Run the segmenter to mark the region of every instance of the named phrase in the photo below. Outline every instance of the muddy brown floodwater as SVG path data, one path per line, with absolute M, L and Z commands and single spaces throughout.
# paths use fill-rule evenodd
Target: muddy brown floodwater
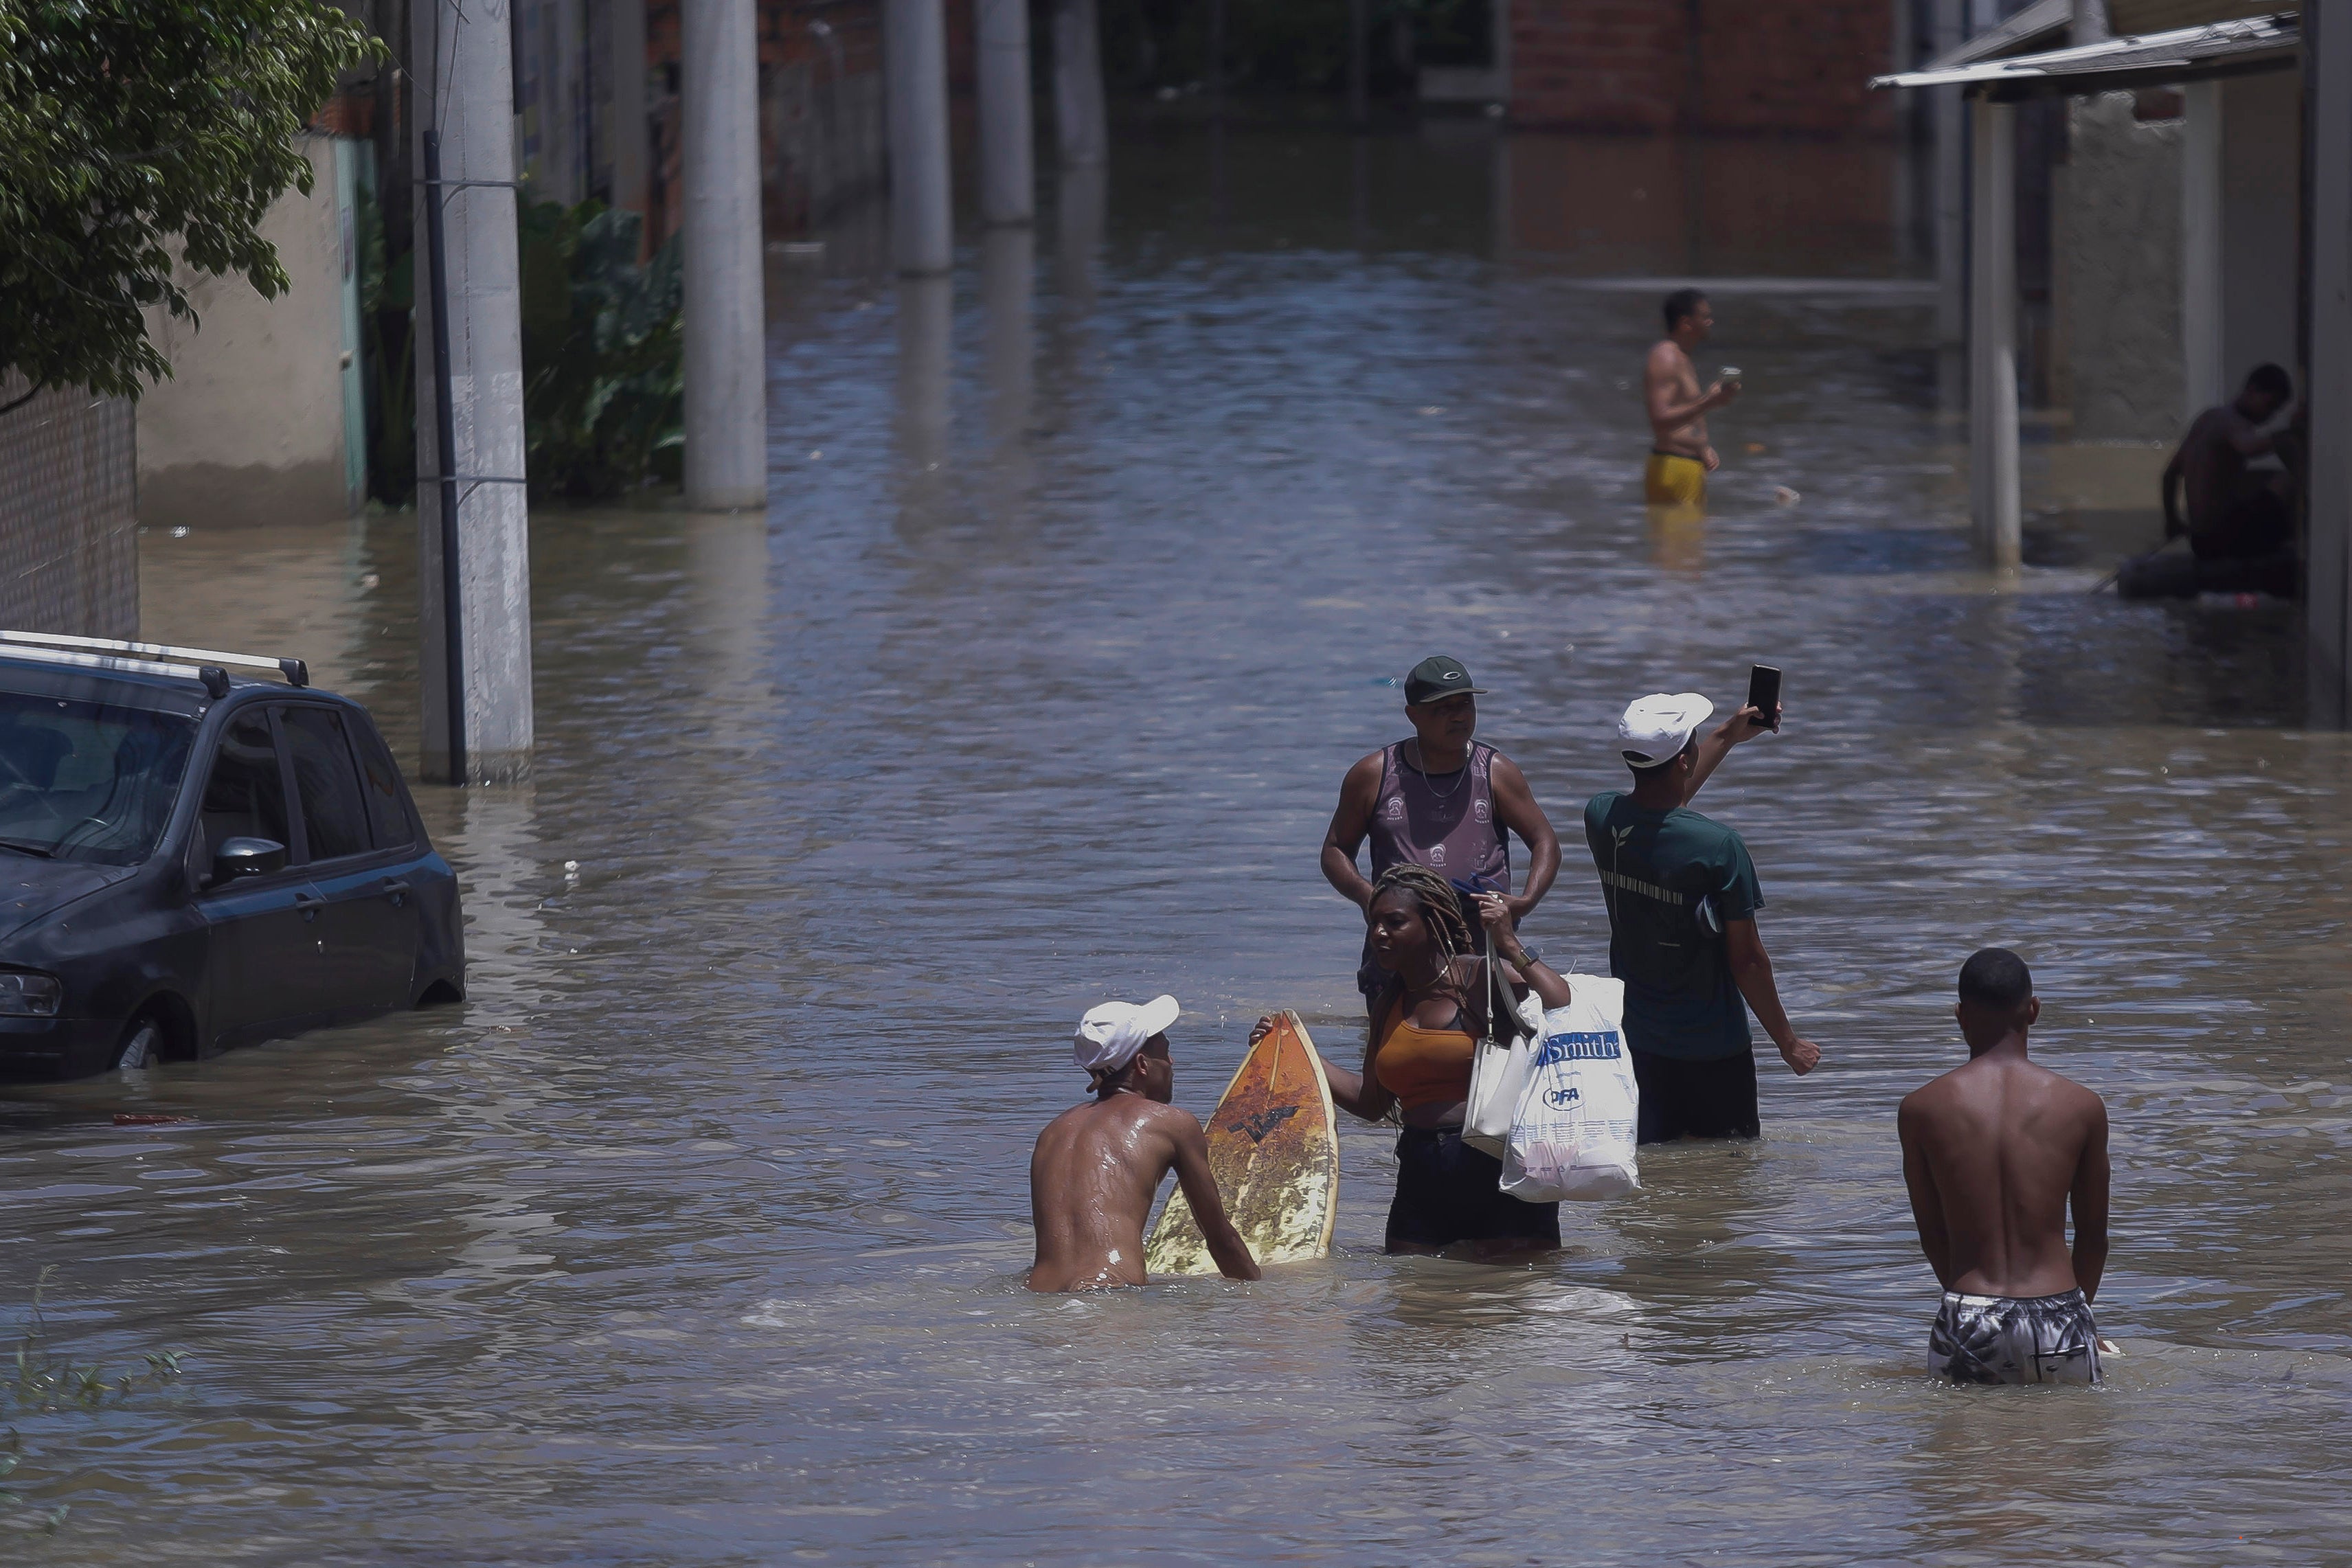
M 1811 1563 L 2325 1561 L 2352 1529 L 2345 1235 L 2352 1221 L 2345 740 L 2303 731 L 2293 616 L 2086 597 L 2099 564 L 2059 518 L 2010 581 L 1972 568 L 1925 308 L 1916 291 L 1719 287 L 1720 350 L 1753 389 L 1718 424 L 1728 460 L 1705 525 L 1653 532 L 1639 503 L 1636 371 L 1654 301 L 1580 280 L 1573 259 L 1496 256 L 1475 148 L 1385 146 L 1356 210 L 1337 143 L 1236 134 L 1222 184 L 1190 141 L 1128 150 L 1106 228 L 975 243 L 951 285 L 897 285 L 845 232 L 824 267 L 778 274 L 770 340 L 776 502 L 765 520 L 549 510 L 533 533 L 540 758 L 530 788 L 419 794 L 467 887 L 471 1000 L 182 1066 L 0 1097 L 0 1309 L 16 1323 L 46 1268 L 52 1349 L 118 1365 L 183 1346 L 188 1375 L 107 1412 L 20 1419 L 25 1501 L 72 1510 L 56 1533 L 0 1533 L 0 1555 L 30 1563 L 736 1563 L 1035 1560 Z M 1245 1287 L 1192 1281 L 1084 1300 L 1025 1292 L 1028 1143 L 1079 1091 L 1066 1033 L 1091 1001 L 1175 991 L 1179 1101 L 1206 1113 L 1261 1009 L 1297 1006 L 1335 1055 L 1356 1049 L 1355 920 L 1317 874 L 1316 844 L 1346 763 L 1403 730 L 1391 676 L 1443 649 L 1495 689 L 1481 721 L 1571 834 L 1628 695 L 1689 685 L 1735 699 L 1752 659 L 1787 668 L 1787 731 L 1738 752 L 1703 799 L 1754 847 L 1784 993 L 1826 1062 L 1798 1082 L 1766 1051 L 1763 1141 L 1649 1154 L 1638 1196 L 1566 1210 L 1562 1254 L 1510 1269 L 1381 1257 L 1389 1134 L 1349 1125 L 1335 1256 Z M 1957 1390 L 1920 1375 L 1935 1286 L 1911 1239 L 1891 1120 L 1898 1094 L 1960 1056 L 1948 1009 L 1959 959 L 1990 940 L 2029 955 L 2046 1006 L 2037 1049 L 2107 1096 L 2115 1116 L 2116 1246 L 2100 1313 L 2124 1349 L 2104 1390 Z M 376 707 L 414 756 L 411 522 L 148 538 L 148 631 L 297 653 Z M 1606 962 L 1596 885 L 1577 848 L 1531 934 L 1587 969 Z M 1678 262 L 1715 274 L 1841 265 L 1727 249 Z M 1313 178 L 1243 180 L 1286 157 Z

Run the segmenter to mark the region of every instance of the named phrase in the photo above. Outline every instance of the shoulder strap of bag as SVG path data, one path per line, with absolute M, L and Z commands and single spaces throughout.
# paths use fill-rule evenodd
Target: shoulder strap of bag
M 1486 1013 L 1485 1040 L 1490 1044 L 1501 1044 L 1496 1033 L 1497 1017 L 1495 1003 L 1496 980 L 1492 940 L 1487 943 L 1483 957 Z

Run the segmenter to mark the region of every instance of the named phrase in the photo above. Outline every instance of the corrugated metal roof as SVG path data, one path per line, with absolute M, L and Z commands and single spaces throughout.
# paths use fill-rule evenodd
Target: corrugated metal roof
M 2072 22 L 2073 0 L 2033 0 L 2032 4 L 1990 28 L 1972 36 L 1956 47 L 1916 67 L 1918 72 L 1942 71 L 2021 52 L 2066 32 Z
M 1874 89 L 1969 86 L 1996 99 L 2082 94 L 2294 67 L 2298 63 L 2300 42 L 2298 13 L 2287 12 L 2155 34 L 2119 37 L 2093 44 L 1937 70 L 1922 70 L 1874 78 Z

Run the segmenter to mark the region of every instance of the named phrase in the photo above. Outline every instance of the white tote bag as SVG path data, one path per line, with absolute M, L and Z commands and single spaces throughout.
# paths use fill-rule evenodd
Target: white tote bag
M 1499 1009 L 1513 1007 L 1507 988 L 1495 973 L 1491 949 L 1486 961 L 1489 1021 L 1486 1038 L 1475 1049 L 1469 1100 L 1465 1108 L 1462 1142 L 1500 1160 L 1505 1155 L 1512 1124 L 1544 1026 L 1540 1000 L 1531 993 L 1516 1006 L 1523 1031 L 1507 1038 L 1498 1038 Z
M 1591 1200 L 1621 1196 L 1638 1187 L 1635 1154 L 1638 1090 L 1622 1037 L 1623 983 L 1616 978 L 1570 975 L 1570 1005 L 1546 1012 L 1543 1030 L 1530 1059 L 1503 1155 L 1501 1190 L 1525 1201 Z

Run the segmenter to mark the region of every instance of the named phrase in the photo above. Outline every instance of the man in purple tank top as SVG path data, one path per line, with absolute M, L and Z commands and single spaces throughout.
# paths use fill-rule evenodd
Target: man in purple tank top
M 1450 657 L 1432 656 L 1415 665 L 1405 680 L 1406 715 L 1416 734 L 1365 757 L 1349 770 L 1321 851 L 1321 870 L 1334 887 L 1362 909 L 1373 886 L 1356 862 L 1359 848 L 1370 838 L 1371 877 L 1395 863 L 1416 862 L 1445 875 L 1464 894 L 1470 929 L 1484 937 L 1471 893 L 1503 893 L 1515 922 L 1524 919 L 1548 892 L 1559 870 L 1560 855 L 1556 835 L 1518 767 L 1490 747 L 1475 742 L 1476 689 L 1464 665 Z M 1512 894 L 1507 831 L 1517 833 L 1528 849 L 1528 872 L 1521 893 Z M 1359 986 L 1370 998 L 1381 978 L 1368 952 Z

